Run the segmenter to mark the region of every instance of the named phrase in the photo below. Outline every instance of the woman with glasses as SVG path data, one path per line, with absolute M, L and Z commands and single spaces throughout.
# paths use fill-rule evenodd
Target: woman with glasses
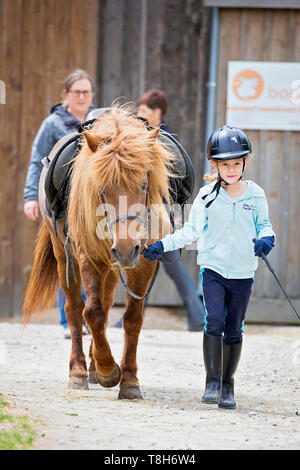
M 56 142 L 66 135 L 78 130 L 80 126 L 86 119 L 88 112 L 95 108 L 92 104 L 94 93 L 94 85 L 91 77 L 86 71 L 79 69 L 75 69 L 65 80 L 62 94 L 63 102 L 55 105 L 51 108 L 49 116 L 45 118 L 40 127 L 33 143 L 30 161 L 24 191 L 24 213 L 30 220 L 34 221 L 39 217 L 38 191 L 40 175 L 43 167 L 41 162 L 42 158 L 48 155 Z M 64 311 L 64 295 L 61 288 L 58 297 L 58 305 L 61 315 L 61 323 L 65 330 L 65 338 L 70 337 L 69 330 Z

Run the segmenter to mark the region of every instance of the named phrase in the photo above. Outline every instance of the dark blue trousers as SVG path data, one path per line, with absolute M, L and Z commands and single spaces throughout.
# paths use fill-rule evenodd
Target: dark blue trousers
M 205 268 L 200 271 L 200 279 L 204 304 L 205 311 L 204 330 L 205 334 L 216 336 L 224 335 L 223 341 L 230 344 L 241 342 L 243 337 L 243 329 L 245 316 L 251 292 L 253 282 L 253 278 L 243 279 L 226 279 L 219 274 L 212 270 Z

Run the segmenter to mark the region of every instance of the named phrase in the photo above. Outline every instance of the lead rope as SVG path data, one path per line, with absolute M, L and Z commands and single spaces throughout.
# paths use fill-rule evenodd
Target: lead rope
M 129 294 L 133 297 L 138 300 L 140 300 L 144 298 L 148 295 L 149 295 L 152 288 L 156 279 L 159 270 L 160 264 L 161 263 L 157 262 L 157 265 L 153 276 L 151 280 L 151 282 L 147 291 L 143 296 L 140 296 L 136 294 L 130 289 L 122 275 L 119 267 L 117 268 L 120 279 L 123 286 Z

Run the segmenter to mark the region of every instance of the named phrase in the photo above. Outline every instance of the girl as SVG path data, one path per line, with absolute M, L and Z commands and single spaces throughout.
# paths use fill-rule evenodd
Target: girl
M 151 245 L 144 252 L 144 258 L 151 260 L 157 259 L 162 253 L 184 247 L 197 239 L 198 256 L 197 261 L 200 266 L 200 277 L 205 309 L 203 348 L 204 361 L 206 372 L 206 385 L 202 403 L 217 403 L 220 408 L 235 408 L 234 391 L 234 376 L 241 355 L 244 319 L 258 262 L 256 256 L 267 255 L 275 244 L 275 235 L 269 222 L 267 201 L 263 189 L 252 181 L 243 181 L 242 176 L 248 161 L 248 157 L 251 152 L 251 145 L 245 133 L 237 128 L 225 126 L 212 133 L 209 139 L 207 149 L 208 157 L 216 173 L 203 177 L 211 183 L 201 188 L 192 206 L 189 218 L 182 228 Z M 258 239 L 253 246 L 253 238 Z

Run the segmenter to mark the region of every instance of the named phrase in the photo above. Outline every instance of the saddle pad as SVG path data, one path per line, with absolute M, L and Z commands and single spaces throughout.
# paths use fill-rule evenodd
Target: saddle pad
M 48 167 L 45 179 L 45 193 L 50 207 L 56 218 L 64 219 L 66 209 L 71 170 L 73 165 L 70 163 L 76 156 L 80 150 L 80 140 L 83 128 L 78 132 L 74 132 L 65 136 L 57 142 L 46 159 L 46 165 Z M 171 170 L 175 178 L 171 178 L 170 185 L 172 189 L 171 196 L 174 202 L 183 205 L 192 194 L 194 187 L 194 173 L 192 163 L 187 153 L 177 140 L 168 133 L 162 131 L 158 134 L 158 138 L 167 146 L 174 156 L 174 164 Z
M 77 132 L 73 132 L 75 133 L 69 134 L 58 141 L 51 151 L 47 159 L 49 164 L 45 179 L 45 191 L 47 199 L 56 216 L 58 217 L 60 211 L 65 208 L 65 194 L 68 184 L 69 176 L 72 166 L 69 162 L 76 156 L 80 148 L 79 141 L 81 135 Z

